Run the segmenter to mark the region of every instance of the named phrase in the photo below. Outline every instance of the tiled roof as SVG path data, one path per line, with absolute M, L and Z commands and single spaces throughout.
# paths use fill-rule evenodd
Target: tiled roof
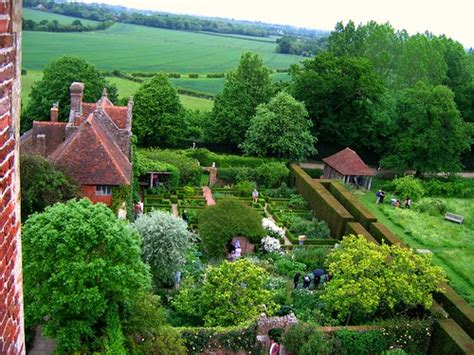
M 87 120 L 80 125 L 75 132 L 54 151 L 48 158 L 66 170 L 77 183 L 84 185 L 113 185 L 130 184 L 131 174 L 131 163 L 121 150 L 116 143 L 111 140 L 98 120 L 91 114 Z
M 374 171 L 367 166 L 358 155 L 356 152 L 349 148 L 345 148 L 345 149 L 329 157 L 323 159 L 323 162 L 343 175 L 354 175 L 371 176 L 375 175 Z
M 103 103 L 104 103 L 102 107 L 104 111 L 115 124 L 118 128 L 122 129 L 126 128 L 128 111 L 128 106 L 114 106 L 106 97 Z M 82 110 L 84 119 L 88 117 L 92 113 L 96 110 L 98 104 L 92 103 L 83 103 Z

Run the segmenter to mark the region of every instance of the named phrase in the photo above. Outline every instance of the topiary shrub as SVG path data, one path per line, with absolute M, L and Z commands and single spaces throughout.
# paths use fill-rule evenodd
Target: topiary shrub
M 234 200 L 219 200 L 216 205 L 206 207 L 199 216 L 199 221 L 198 228 L 202 241 L 201 245 L 205 253 L 209 256 L 223 256 L 226 252 L 225 246 L 229 240 L 237 236 L 243 236 L 249 238 L 251 242 L 257 244 L 265 234 L 259 213 L 246 205 L 240 201 Z
M 259 187 L 272 188 L 279 187 L 282 183 L 287 181 L 289 173 L 289 170 L 284 163 L 278 162 L 271 162 L 269 163 L 265 163 L 259 166 L 255 170 L 255 175 L 256 181 Z
M 413 200 L 419 199 L 424 196 L 425 192 L 423 185 L 420 180 L 415 178 L 411 176 L 407 176 L 395 179 L 392 183 L 393 188 L 394 192 L 400 199 L 404 199 L 408 196 Z
M 256 188 L 256 184 L 254 182 L 250 181 L 242 181 L 235 185 L 235 189 L 237 196 L 244 197 L 249 197 L 249 199 L 252 195 L 252 191 Z

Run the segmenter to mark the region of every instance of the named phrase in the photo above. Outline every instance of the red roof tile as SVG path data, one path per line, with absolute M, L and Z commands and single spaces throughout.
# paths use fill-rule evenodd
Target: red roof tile
M 349 148 L 345 148 L 345 149 L 329 157 L 323 159 L 323 162 L 343 175 L 354 175 L 371 176 L 375 175 L 374 171 L 367 166 L 358 155 L 356 152 Z
M 131 174 L 131 164 L 116 143 L 111 140 L 98 120 L 91 114 L 88 119 L 82 123 L 72 135 L 54 152 L 49 157 L 49 159 L 65 169 L 78 184 L 85 185 L 113 185 L 130 184 Z
M 107 98 L 103 101 L 103 110 L 115 124 L 119 129 L 125 129 L 126 127 L 128 112 L 128 106 L 114 106 Z M 96 110 L 98 104 L 92 103 L 83 103 L 83 116 L 85 120 L 92 113 Z

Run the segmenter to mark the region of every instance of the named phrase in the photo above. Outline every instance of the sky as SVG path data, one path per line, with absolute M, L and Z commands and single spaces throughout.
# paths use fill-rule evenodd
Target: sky
M 395 29 L 405 29 L 411 34 L 428 30 L 436 35 L 444 34 L 462 43 L 466 48 L 474 46 L 474 0 L 237 0 L 117 0 L 78 0 L 84 2 L 99 2 L 137 8 L 184 14 L 230 18 L 291 25 L 316 29 L 332 30 L 337 21 L 346 22 L 351 19 L 357 24 L 373 20 L 381 23 L 390 22 Z

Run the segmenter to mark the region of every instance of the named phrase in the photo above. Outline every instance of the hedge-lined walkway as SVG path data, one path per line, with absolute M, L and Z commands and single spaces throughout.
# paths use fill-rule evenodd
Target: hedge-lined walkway
M 203 186 L 202 188 L 203 192 L 203 195 L 206 200 L 207 205 L 215 205 L 215 202 L 213 198 L 211 189 L 207 186 Z

